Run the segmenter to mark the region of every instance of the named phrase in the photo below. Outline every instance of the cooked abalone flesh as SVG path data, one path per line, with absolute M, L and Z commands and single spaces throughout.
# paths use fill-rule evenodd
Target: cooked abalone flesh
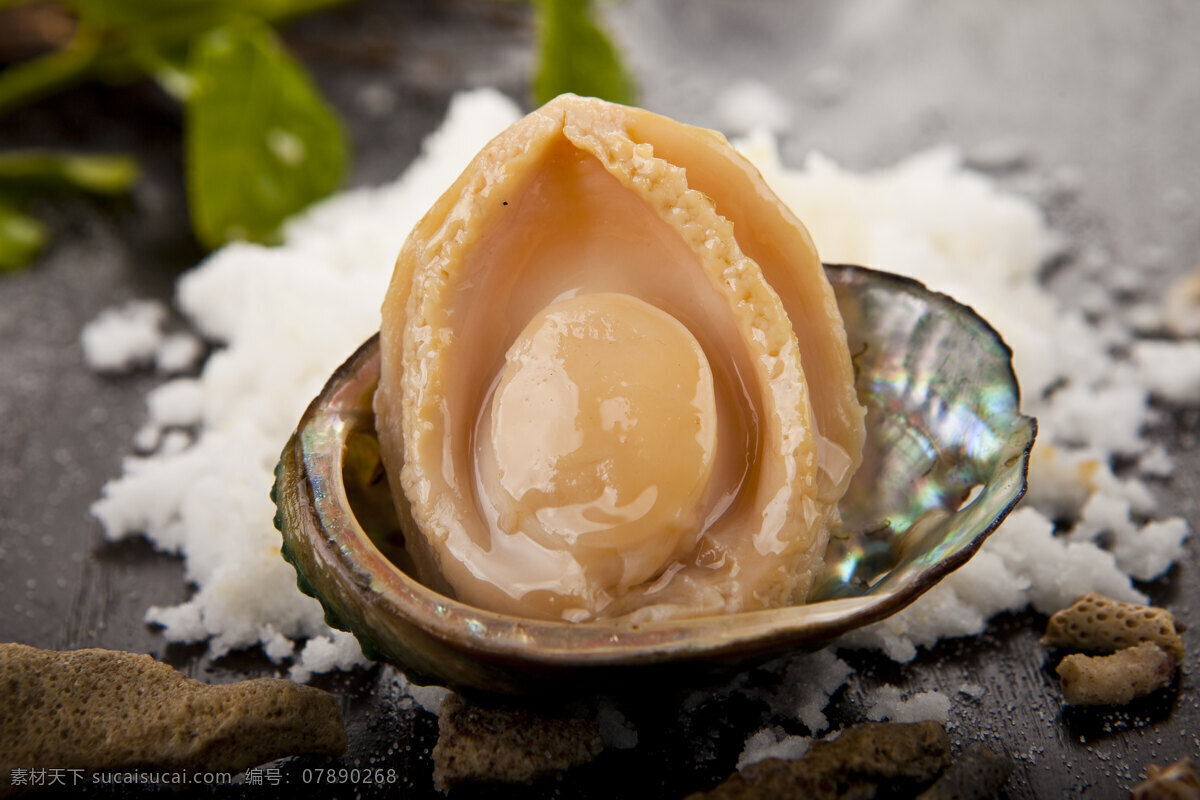
M 802 602 L 820 566 L 836 507 L 860 461 L 864 432 L 842 317 L 806 229 L 722 136 L 641 110 L 565 95 L 525 117 L 488 144 L 413 230 L 401 251 L 383 307 L 380 380 L 374 403 L 382 455 L 420 580 L 471 605 L 521 617 L 580 622 L 600 618 L 639 620 L 715 614 Z

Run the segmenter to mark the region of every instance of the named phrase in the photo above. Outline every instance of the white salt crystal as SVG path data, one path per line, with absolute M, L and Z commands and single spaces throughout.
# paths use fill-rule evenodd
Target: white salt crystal
M 760 730 L 748 738 L 738 759 L 736 766 L 738 770 L 770 758 L 789 760 L 799 759 L 806 754 L 811 744 L 811 738 L 795 735 L 788 735 L 778 727 L 771 726 Z
M 1112 268 L 1103 275 L 1109 287 L 1116 291 L 1131 294 L 1136 294 L 1142 289 L 1144 282 L 1144 277 L 1140 270 L 1131 265 L 1123 264 Z
M 1142 480 L 1135 478 L 1131 478 L 1119 482 L 1119 495 L 1129 502 L 1131 509 L 1135 514 L 1150 515 L 1158 509 L 1158 502 L 1150 488 Z
M 162 374 L 175 374 L 189 372 L 197 366 L 205 350 L 205 345 L 199 337 L 187 332 L 176 332 L 168 335 L 160 342 L 154 356 L 155 368 Z
M 1149 515 L 1157 511 L 1158 503 L 1149 487 L 1137 478 L 1119 479 L 1113 472 L 1104 453 L 1094 448 L 1075 448 L 1039 441 L 1032 453 L 1029 476 L 1029 490 L 1024 500 L 1047 516 L 1058 519 L 1077 520 L 1082 517 L 1084 507 L 1097 494 L 1128 506 L 1134 514 Z M 1145 455 L 1148 470 L 1153 470 L 1157 459 L 1165 458 L 1165 451 L 1159 445 L 1157 458 Z
M 1076 542 L 1054 535 L 1054 523 L 1027 505 L 1013 512 L 973 558 L 903 610 L 876 623 L 842 637 L 838 646 L 879 649 L 894 660 L 905 662 L 915 657 L 918 647 L 929 646 L 943 638 L 981 633 L 988 618 L 1003 611 L 1017 610 L 1029 604 L 1046 615 L 1067 606 L 1087 591 L 1096 591 L 1128 602 L 1144 602 L 1146 597 L 1132 587 L 1128 575 L 1119 568 L 1113 554 L 1090 542 Z
M 866 718 L 875 721 L 888 720 L 903 723 L 926 721 L 946 722 L 951 704 L 950 698 L 936 690 L 915 693 L 906 697 L 898 687 L 885 685 L 877 689 L 866 712 Z
M 409 692 L 418 706 L 430 713 L 437 714 L 446 696 L 450 695 L 450 690 L 436 685 L 429 685 L 423 686 L 410 683 Z
M 1003 611 L 1023 608 L 1029 601 L 1029 578 L 1013 568 L 997 553 L 989 549 L 985 548 L 964 565 L 904 609 L 874 624 L 851 633 L 840 640 L 839 644 L 846 647 L 879 649 L 895 661 L 906 662 L 916 657 L 918 646 L 929 646 L 946 637 L 972 635 L 982 632 L 988 618 Z
M 186 603 L 173 607 L 162 607 L 152 606 L 147 610 L 146 621 L 163 627 L 163 637 L 172 642 L 189 642 L 200 641 L 207 637 L 208 631 L 203 621 L 201 609 L 195 604 Z
M 846 683 L 853 670 L 846 662 L 836 656 L 832 647 L 778 659 L 750 672 L 740 674 L 730 684 L 724 693 L 738 693 L 766 705 L 774 719 L 801 722 L 814 734 L 828 729 L 829 723 L 824 711 L 831 699 Z M 694 692 L 684 703 L 684 709 L 689 710 L 712 700 L 712 692 Z M 764 679 L 764 673 L 778 676 Z
M 358 666 L 364 666 L 370 663 L 363 655 L 359 644 L 353 635 L 342 631 L 332 631 L 330 635 L 323 635 L 311 637 L 300 652 L 297 662 L 291 667 L 289 674 L 292 679 L 301 682 L 307 681 L 312 673 L 351 669 Z
M 752 79 L 744 79 L 731 85 L 717 96 L 715 107 L 717 117 L 725 129 L 742 133 L 753 130 L 780 131 L 785 129 L 791 124 L 792 112 L 789 102 L 771 87 L 760 81 Z
M 1079 522 L 1070 532 L 1070 538 L 1074 541 L 1092 541 L 1101 533 L 1106 532 L 1117 534 L 1134 530 L 1134 524 L 1131 517 L 1131 503 L 1124 498 L 1100 492 L 1094 492 L 1083 507 Z
M 787 673 L 787 683 L 791 688 L 789 700 L 796 716 L 814 734 L 819 733 L 827 728 L 829 723 L 823 711 L 831 698 L 846 682 L 853 670 L 846 662 L 836 656 L 830 647 L 820 651 L 797 658 L 789 666 Z
M 1119 531 L 1113 549 L 1113 553 L 1120 568 L 1137 580 L 1148 581 L 1158 578 L 1176 561 L 1185 555 L 1184 543 L 1190 532 L 1188 523 L 1179 517 L 1148 523 L 1137 530 L 1130 529 Z
M 1081 288 L 1076 300 L 1080 309 L 1090 314 L 1100 315 L 1112 312 L 1116 305 L 1116 300 L 1107 288 L 1099 284 L 1091 283 Z
M 1029 472 L 1029 486 L 1025 501 L 1052 518 L 1077 518 L 1082 507 L 1095 489 L 1096 474 L 1111 470 L 1101 452 L 1091 448 L 1086 449 L 1057 446 L 1040 440 L 1032 450 Z
M 309 669 L 297 663 L 289 667 L 288 677 L 291 681 L 299 683 L 306 683 L 311 680 L 314 673 Z
M 120 306 L 107 309 L 86 325 L 80 334 L 85 362 L 91 369 L 101 372 L 120 372 L 151 364 L 163 338 L 162 327 L 169 311 L 162 303 L 155 300 L 131 300 Z
M 151 390 L 147 396 L 147 404 L 150 417 L 158 426 L 188 426 L 197 424 L 202 421 L 204 403 L 203 387 L 198 380 L 190 378 L 175 378 Z
M 1122 309 L 1121 313 L 1126 324 L 1136 332 L 1143 334 L 1151 334 L 1164 328 L 1165 323 L 1161 306 L 1148 301 L 1134 303 Z
M 1002 557 L 1007 568 L 1028 581 L 1027 595 L 1030 604 L 1041 613 L 1050 614 L 1069 605 L 1085 592 L 1094 591 L 1126 602 L 1145 603 L 1145 596 L 1133 588 L 1128 576 L 1119 569 L 1112 554 L 1089 542 L 1073 542 L 1054 536 L 1052 523 L 1033 508 L 1023 507 L 1012 513 L 1006 521 L 985 543 L 982 549 Z
M 295 653 L 295 643 L 278 632 L 269 628 L 262 634 L 263 648 L 264 652 L 272 662 L 278 664 L 285 660 L 293 657 Z
M 133 441 L 135 449 L 142 453 L 149 453 L 158 449 L 162 434 L 162 430 L 158 424 L 152 423 L 143 426 L 135 433 Z
M 958 689 L 959 693 L 973 700 L 981 698 L 986 692 L 986 688 L 979 684 L 971 682 L 964 682 Z
M 1134 384 L 1100 386 L 1072 385 L 1056 391 L 1038 415 L 1040 433 L 1049 434 L 1054 441 L 1098 447 L 1110 453 L 1125 455 L 1137 455 L 1148 446 L 1140 434 L 1147 419 L 1148 392 L 1145 387 Z
M 752 693 L 768 705 L 776 716 L 801 720 L 812 733 L 818 733 L 828 728 L 828 721 L 823 711 L 832 697 L 845 683 L 852 670 L 850 666 L 836 655 L 832 648 L 826 648 L 815 652 L 803 654 L 769 664 L 768 669 L 783 669 L 783 675 L 777 687 L 769 691 L 755 688 Z
M 116 540 L 132 535 L 147 533 L 161 549 L 177 553 L 183 545 L 186 531 L 180 528 L 179 503 L 187 488 L 212 468 L 204 447 L 194 447 L 169 457 L 129 457 L 122 462 L 124 476 L 121 480 L 109 482 L 102 490 L 103 496 L 91 506 L 91 511 L 101 522 L 109 539 Z
M 425 686 L 414 683 L 401 673 L 397 672 L 396 677 L 396 684 L 402 693 L 412 698 L 417 705 L 429 713 L 436 715 L 446 697 L 451 694 L 450 690 L 443 687 L 432 685 Z
M 192 440 L 188 434 L 182 431 L 176 430 L 165 432 L 160 441 L 158 447 L 158 453 L 161 455 L 173 455 L 181 452 L 189 446 Z
M 1133 347 L 1133 360 L 1138 370 L 1142 384 L 1156 397 L 1176 403 L 1200 403 L 1200 342 L 1192 341 L 1183 342 L 1155 341 L 1138 341 Z
M 1174 473 L 1175 464 L 1165 447 L 1161 444 L 1157 444 L 1141 456 L 1137 466 L 1140 473 L 1149 477 L 1160 478 L 1170 477 Z

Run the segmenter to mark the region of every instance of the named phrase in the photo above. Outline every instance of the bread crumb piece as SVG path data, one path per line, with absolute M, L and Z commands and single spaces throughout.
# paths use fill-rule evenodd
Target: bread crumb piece
M 1145 642 L 1105 656 L 1069 655 L 1055 669 L 1062 682 L 1062 690 L 1067 703 L 1074 706 L 1124 704 L 1164 687 L 1173 679 L 1176 661 L 1170 653 L 1152 642 Z
M 1114 652 L 1145 642 L 1154 642 L 1170 654 L 1176 662 L 1183 661 L 1184 647 L 1181 635 L 1183 628 L 1167 610 L 1160 608 L 1121 602 L 1090 591 L 1076 601 L 1072 606 L 1057 612 L 1051 617 L 1041 643 L 1048 647 L 1061 647 L 1100 652 Z
M 949 737 L 943 725 L 929 721 L 914 723 L 864 723 L 846 728 L 836 739 L 813 742 L 804 758 L 797 760 L 769 759 L 747 766 L 710 791 L 691 795 L 689 799 L 728 800 L 747 798 L 803 798 L 815 800 L 849 797 L 871 797 L 880 785 L 894 792 L 901 784 L 922 784 L 941 773 L 951 762 Z
M 1131 800 L 1200 800 L 1200 777 L 1191 761 L 1186 758 L 1165 767 L 1154 765 L 1147 767 L 1147 778 L 1131 789 Z
M 500 707 L 491 708 L 466 704 L 459 695 L 453 694 L 446 697 L 439 712 L 439 737 L 433 751 L 435 788 L 444 793 L 460 783 L 473 782 L 525 783 L 543 775 L 557 773 L 592 760 L 604 749 L 603 737 L 598 724 L 591 719 L 544 717 L 520 710 Z
M 263 678 L 222 685 L 209 685 L 189 678 L 147 655 L 99 649 L 48 651 L 13 642 L 0 645 L 0 795 L 4 795 L 12 771 L 19 768 L 76 769 L 90 770 L 155 767 L 160 769 L 234 772 L 292 754 L 341 755 L 347 744 L 338 704 L 330 693 L 279 679 Z

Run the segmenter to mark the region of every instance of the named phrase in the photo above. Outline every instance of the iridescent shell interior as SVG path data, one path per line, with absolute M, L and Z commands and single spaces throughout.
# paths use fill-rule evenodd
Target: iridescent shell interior
M 301 589 L 321 600 L 331 625 L 354 632 L 369 656 L 397 664 L 417 679 L 496 692 L 590 691 L 667 678 L 677 683 L 727 673 L 793 650 L 815 647 L 900 610 L 969 558 L 1022 497 L 1037 423 L 1019 412 L 1019 392 L 1009 350 L 993 329 L 970 309 L 909 279 L 860 267 L 826 265 L 846 325 L 860 400 L 867 408 L 864 460 L 839 508 L 842 520 L 827 549 L 825 569 L 804 605 L 635 625 L 530 620 L 481 610 L 447 597 L 416 581 L 380 459 L 371 401 L 379 375 L 379 339 L 371 339 L 337 370 L 304 415 L 282 455 L 273 492 L 285 556 L 296 568 Z

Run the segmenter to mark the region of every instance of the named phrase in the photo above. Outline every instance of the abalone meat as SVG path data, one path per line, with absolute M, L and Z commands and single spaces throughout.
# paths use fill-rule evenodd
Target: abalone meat
M 820 569 L 837 505 L 861 459 L 864 428 L 843 321 L 811 239 L 802 225 L 722 136 L 638 109 L 567 95 L 526 116 L 488 144 L 413 230 L 402 249 L 383 305 L 380 378 L 374 406 L 380 445 L 410 553 L 421 581 L 470 605 L 518 617 L 577 622 L 608 618 L 641 621 L 743 611 L 802 602 Z

